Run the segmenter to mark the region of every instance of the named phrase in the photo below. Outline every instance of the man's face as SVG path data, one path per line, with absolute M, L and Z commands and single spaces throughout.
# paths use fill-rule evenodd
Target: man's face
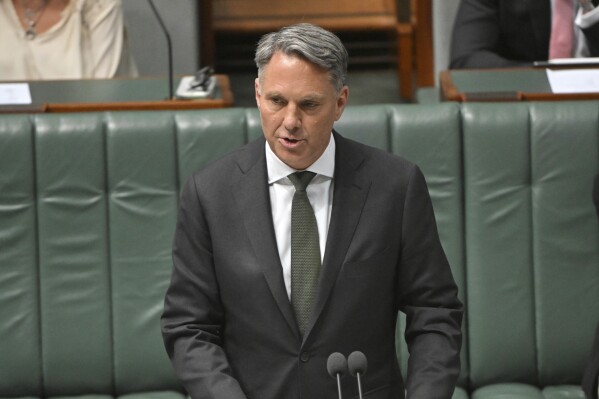
M 285 164 L 297 170 L 305 170 L 320 157 L 328 145 L 333 125 L 340 117 L 346 104 L 349 91 L 346 85 L 339 93 L 330 81 L 328 72 L 313 64 L 298 57 L 289 56 L 277 51 L 264 69 L 261 80 L 257 79 L 255 83 L 257 105 L 260 112 L 263 131 L 270 148 Z

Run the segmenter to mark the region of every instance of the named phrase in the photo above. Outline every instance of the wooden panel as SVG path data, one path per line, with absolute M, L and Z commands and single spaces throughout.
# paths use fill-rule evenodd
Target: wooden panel
M 215 42 L 213 24 L 213 7 L 212 0 L 203 0 L 199 2 L 200 12 L 200 66 L 214 65 L 215 59 L 215 55 L 214 44 Z
M 371 29 L 394 28 L 397 22 L 397 13 L 395 0 L 373 0 L 369 1 L 357 0 L 306 0 L 299 2 L 282 2 L 278 0 L 213 0 L 214 29 L 218 31 L 255 31 L 274 30 L 286 25 L 304 21 L 318 24 L 328 29 L 348 30 L 357 29 Z
M 405 99 L 411 100 L 413 98 L 414 90 L 414 72 L 414 54 L 413 25 L 405 23 L 400 23 L 397 27 L 397 45 L 398 63 L 397 68 L 400 90 L 400 96 Z
M 206 0 L 212 2 L 213 14 L 213 28 L 215 32 L 238 33 L 259 33 L 277 30 L 284 26 L 302 22 L 310 22 L 332 31 L 362 31 L 385 30 L 391 32 L 395 39 L 395 52 L 400 93 L 404 99 L 412 100 L 414 88 L 414 64 L 425 69 L 424 73 L 416 76 L 419 86 L 426 85 L 430 79 L 426 77 L 431 74 L 432 54 L 430 31 L 431 8 L 429 0 L 401 0 L 404 7 L 410 3 L 409 17 L 407 22 L 399 23 L 398 19 L 397 0 L 306 0 L 299 2 L 286 2 L 278 0 Z M 419 45 L 424 48 L 415 55 L 414 36 L 418 37 L 414 27 L 417 23 L 419 17 L 423 19 L 422 28 L 429 31 L 420 34 Z M 420 5 L 420 1 L 424 4 L 420 9 L 416 5 Z
M 433 45 L 432 34 L 432 4 L 431 0 L 412 0 L 413 14 L 416 18 L 415 27 L 416 73 L 417 83 L 418 87 L 429 87 L 435 85 Z

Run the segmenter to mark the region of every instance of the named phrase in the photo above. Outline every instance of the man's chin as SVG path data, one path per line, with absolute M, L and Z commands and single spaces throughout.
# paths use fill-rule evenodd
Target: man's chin
M 277 157 L 284 163 L 290 167 L 297 170 L 303 170 L 307 168 L 311 163 L 307 161 L 296 152 L 288 150 L 281 150 L 276 153 Z

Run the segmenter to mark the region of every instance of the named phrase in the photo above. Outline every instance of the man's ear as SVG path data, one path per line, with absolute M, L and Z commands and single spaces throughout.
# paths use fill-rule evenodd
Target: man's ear
M 255 81 L 255 96 L 256 102 L 258 109 L 260 106 L 260 87 L 259 78 L 256 78 Z
M 348 100 L 349 94 L 349 88 L 346 84 L 341 90 L 337 99 L 335 121 L 339 120 L 343 112 Z

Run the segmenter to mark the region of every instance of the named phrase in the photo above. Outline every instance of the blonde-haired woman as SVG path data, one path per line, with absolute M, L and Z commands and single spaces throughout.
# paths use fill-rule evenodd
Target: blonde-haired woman
M 136 68 L 128 48 L 124 25 L 121 0 L 0 0 L 0 80 L 74 79 L 97 78 L 109 78 L 119 76 L 137 76 Z

